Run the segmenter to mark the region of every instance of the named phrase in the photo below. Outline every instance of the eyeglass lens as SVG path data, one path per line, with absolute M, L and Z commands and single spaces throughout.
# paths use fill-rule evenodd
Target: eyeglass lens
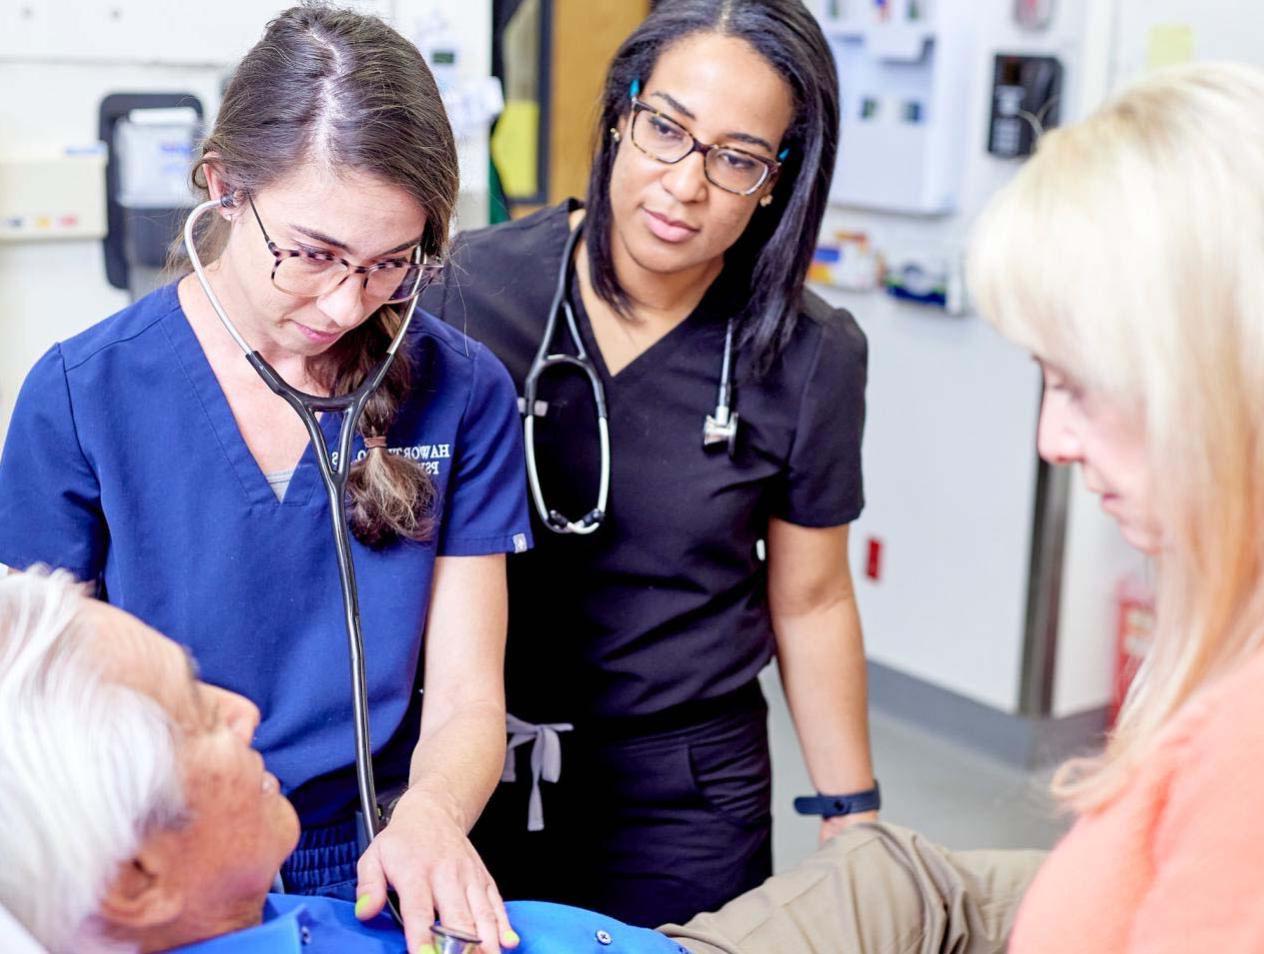
M 672 163 L 680 160 L 692 150 L 694 140 L 691 134 L 674 121 L 649 111 L 635 110 L 632 117 L 631 134 L 634 144 L 662 162 Z M 704 171 L 710 181 L 722 189 L 746 195 L 762 184 L 769 173 L 769 166 L 757 158 L 736 150 L 719 147 L 709 150 L 705 156 Z
M 273 281 L 277 288 L 289 294 L 305 297 L 318 297 L 332 290 L 348 277 L 348 267 L 339 260 L 303 254 L 281 259 L 273 272 Z M 435 267 L 410 263 L 374 269 L 362 275 L 350 276 L 351 280 L 364 282 L 365 293 L 375 299 L 381 299 L 388 303 L 404 301 L 412 297 L 415 292 L 436 273 Z

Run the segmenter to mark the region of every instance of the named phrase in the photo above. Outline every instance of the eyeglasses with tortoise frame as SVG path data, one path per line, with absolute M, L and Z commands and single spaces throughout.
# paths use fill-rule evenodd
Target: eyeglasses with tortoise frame
M 714 185 L 725 191 L 740 195 L 751 195 L 781 171 L 782 163 L 733 146 L 701 143 L 684 125 L 633 95 L 631 99 L 630 140 L 635 147 L 655 160 L 668 164 L 676 164 L 695 152 L 702 154 L 704 176 Z
M 408 301 L 423 290 L 442 273 L 443 263 L 400 259 L 389 259 L 370 265 L 357 265 L 326 251 L 305 248 L 293 249 L 280 247 L 270 237 L 257 210 L 253 197 L 248 197 L 250 207 L 267 245 L 275 260 L 271 275 L 274 286 L 284 293 L 302 297 L 316 298 L 331 292 L 352 275 L 363 275 L 362 289 L 387 304 Z

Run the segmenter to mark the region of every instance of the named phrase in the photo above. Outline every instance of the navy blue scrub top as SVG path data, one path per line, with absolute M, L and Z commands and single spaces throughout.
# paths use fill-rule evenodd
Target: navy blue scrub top
M 18 398 L 0 462 L 0 562 L 20 569 L 37 562 L 68 569 L 83 580 L 99 580 L 106 599 L 192 649 L 204 679 L 251 698 L 263 713 L 255 744 L 288 793 L 323 775 L 318 806 L 297 799 L 305 823 L 322 821 L 354 803 L 352 694 L 339 580 L 327 500 L 310 445 L 301 459 L 283 501 L 278 501 L 236 427 L 229 405 L 170 284 L 50 351 L 31 370 Z M 360 598 L 374 751 L 392 743 L 396 773 L 406 777 L 408 754 L 417 737 L 419 663 L 435 555 L 463 556 L 520 551 L 530 546 L 520 428 L 514 388 L 504 368 L 486 349 L 418 309 L 407 344 L 414 361 L 414 388 L 388 433 L 388 449 L 423 463 L 438 489 L 438 529 L 431 543 L 399 542 L 377 552 L 352 541 Z M 336 446 L 337 417 L 326 414 L 322 424 L 331 446 Z
M 766 568 L 756 549 L 773 517 L 810 528 L 849 524 L 863 509 L 861 443 L 865 412 L 867 342 L 853 316 L 805 290 L 792 333 L 769 373 L 757 377 L 743 358 L 735 362 L 735 408 L 741 419 L 736 457 L 702 447 L 704 417 L 715 410 L 727 319 L 743 306 L 750 279 L 729 268 L 715 281 L 693 313 L 614 376 L 606 369 L 572 275 L 569 295 L 581 336 L 606 391 L 612 462 L 608 517 L 594 534 L 562 536 L 536 525 L 535 550 L 509 560 L 510 620 L 506 675 L 509 711 L 531 722 L 576 722 L 648 715 L 734 691 L 754 679 L 773 655 L 774 639 L 768 605 Z M 457 236 L 444 286 L 430 288 L 423 301 L 431 311 L 491 348 L 521 388 L 542 336 L 575 203 L 563 203 L 523 219 Z M 592 391 L 582 374 L 546 372 L 538 395 L 549 407 L 536 424 L 536 457 L 547 503 L 573 519 L 594 506 L 600 468 Z M 551 350 L 575 353 L 564 320 Z

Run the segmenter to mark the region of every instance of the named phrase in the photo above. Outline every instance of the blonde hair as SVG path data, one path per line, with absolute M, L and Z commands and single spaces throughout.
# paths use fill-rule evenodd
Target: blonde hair
M 1143 417 L 1153 510 L 1162 529 L 1155 640 L 1102 757 L 1068 763 L 1055 780 L 1055 791 L 1080 811 L 1101 804 L 1118 790 L 1174 713 L 1196 693 L 1258 651 L 1264 639 L 1264 71 L 1242 65 L 1200 64 L 1163 71 L 1130 89 L 1084 121 L 1043 136 L 1036 155 L 989 205 L 976 229 L 969 258 L 969 282 L 978 307 L 1002 333 Z

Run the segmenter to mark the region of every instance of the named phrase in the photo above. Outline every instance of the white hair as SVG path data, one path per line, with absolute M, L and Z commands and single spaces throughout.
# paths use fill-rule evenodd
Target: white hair
M 142 692 L 102 678 L 100 655 L 92 649 L 93 635 L 80 616 L 86 600 L 69 574 L 37 571 L 0 577 L 0 805 L 3 809 L 0 838 L 0 903 L 49 951 L 101 952 L 121 949 L 102 936 L 95 916 L 105 890 L 154 827 L 176 825 L 184 813 L 173 725 L 160 704 Z

